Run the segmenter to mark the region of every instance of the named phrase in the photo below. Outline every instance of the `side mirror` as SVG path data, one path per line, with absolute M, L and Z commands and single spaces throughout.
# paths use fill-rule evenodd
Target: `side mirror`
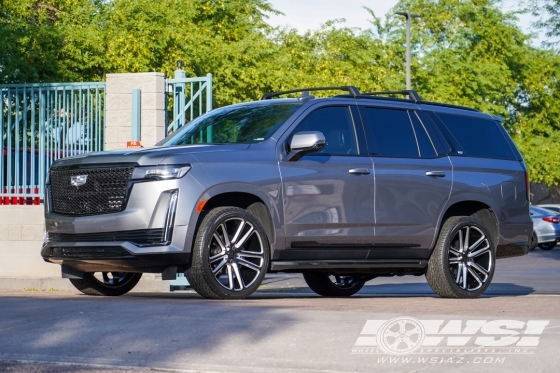
M 310 131 L 306 132 L 299 132 L 294 135 L 290 143 L 290 151 L 288 155 L 288 161 L 296 161 L 306 154 L 320 151 L 324 148 L 326 141 L 325 137 L 322 132 L 316 131 Z

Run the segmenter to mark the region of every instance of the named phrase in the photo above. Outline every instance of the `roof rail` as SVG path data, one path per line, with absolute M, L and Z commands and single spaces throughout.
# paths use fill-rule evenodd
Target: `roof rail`
M 419 94 L 414 90 L 403 90 L 401 91 L 384 91 L 374 92 L 362 93 L 359 95 L 364 96 L 368 95 L 372 96 L 391 95 L 399 95 L 408 96 L 408 99 L 416 103 L 419 103 L 423 101 Z
M 361 93 L 357 87 L 353 86 L 330 86 L 326 87 L 303 88 L 278 92 L 273 92 L 267 93 L 262 96 L 261 100 L 265 100 L 282 95 L 286 94 L 302 92 L 302 98 L 313 98 L 313 96 L 308 95 L 309 91 L 334 90 L 338 90 L 350 93 L 333 97 L 344 97 L 361 98 L 385 100 L 406 101 L 412 102 L 416 104 L 423 104 L 460 109 L 479 112 L 479 110 L 463 106 L 427 101 L 422 100 L 421 96 L 414 90 L 384 91 Z M 386 96 L 388 95 L 398 95 L 407 96 L 407 98 L 381 97 L 376 96 Z
M 377 92 L 361 93 L 359 97 L 370 96 L 393 95 L 401 95 L 408 96 L 408 100 L 413 102 L 417 104 L 423 104 L 437 106 L 459 109 L 472 111 L 479 112 L 479 110 L 465 106 L 449 104 L 427 101 L 422 100 L 421 96 L 414 90 L 404 90 L 400 91 L 383 91 Z M 391 99 L 389 98 L 382 98 L 385 99 Z M 396 100 L 398 98 L 392 98 Z
M 329 87 L 324 87 L 304 88 L 285 91 L 277 92 L 272 92 L 264 94 L 261 98 L 261 100 L 265 100 L 282 95 L 286 94 L 302 92 L 316 91 L 325 90 L 336 90 L 349 92 L 354 98 L 361 95 L 357 87 L 351 86 L 331 86 Z

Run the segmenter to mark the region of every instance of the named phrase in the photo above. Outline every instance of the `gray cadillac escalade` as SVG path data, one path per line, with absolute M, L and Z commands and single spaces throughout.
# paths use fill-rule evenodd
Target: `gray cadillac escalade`
M 523 158 L 503 127 L 500 118 L 468 108 L 423 101 L 415 91 L 361 93 L 354 86 L 310 88 L 266 94 L 262 100 L 219 108 L 193 121 L 158 143 L 155 148 L 102 152 L 61 159 L 50 168 L 45 200 L 46 238 L 41 253 L 46 261 L 62 265 L 62 274 L 82 293 L 94 295 L 122 295 L 134 288 L 144 272 L 162 273 L 162 279 L 174 279 L 179 271 L 185 273 L 194 290 L 206 298 L 236 299 L 247 297 L 258 288 L 267 272 L 301 272 L 310 288 L 322 296 L 349 296 L 358 292 L 365 282 L 381 276 L 424 275 L 434 291 L 442 297 L 475 298 L 489 288 L 498 258 L 526 255 L 532 231 L 528 197 L 528 174 Z M 345 92 L 328 98 L 314 98 L 311 91 Z M 301 93 L 299 98 L 277 98 L 282 95 Z

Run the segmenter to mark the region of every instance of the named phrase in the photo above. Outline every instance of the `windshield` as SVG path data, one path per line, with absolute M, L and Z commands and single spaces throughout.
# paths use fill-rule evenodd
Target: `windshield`
M 278 127 L 284 123 L 301 105 L 301 103 L 290 103 L 227 107 L 215 110 L 187 124 L 157 144 L 161 146 L 171 146 L 197 144 L 248 144 L 262 141 L 270 137 Z

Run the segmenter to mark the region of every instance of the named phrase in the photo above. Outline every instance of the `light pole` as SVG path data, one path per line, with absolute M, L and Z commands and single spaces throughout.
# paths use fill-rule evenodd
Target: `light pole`
M 395 14 L 399 15 L 404 16 L 406 20 L 406 89 L 409 90 L 411 89 L 411 20 L 414 18 L 419 18 L 422 16 L 418 14 L 412 14 L 408 12 L 398 12 Z

